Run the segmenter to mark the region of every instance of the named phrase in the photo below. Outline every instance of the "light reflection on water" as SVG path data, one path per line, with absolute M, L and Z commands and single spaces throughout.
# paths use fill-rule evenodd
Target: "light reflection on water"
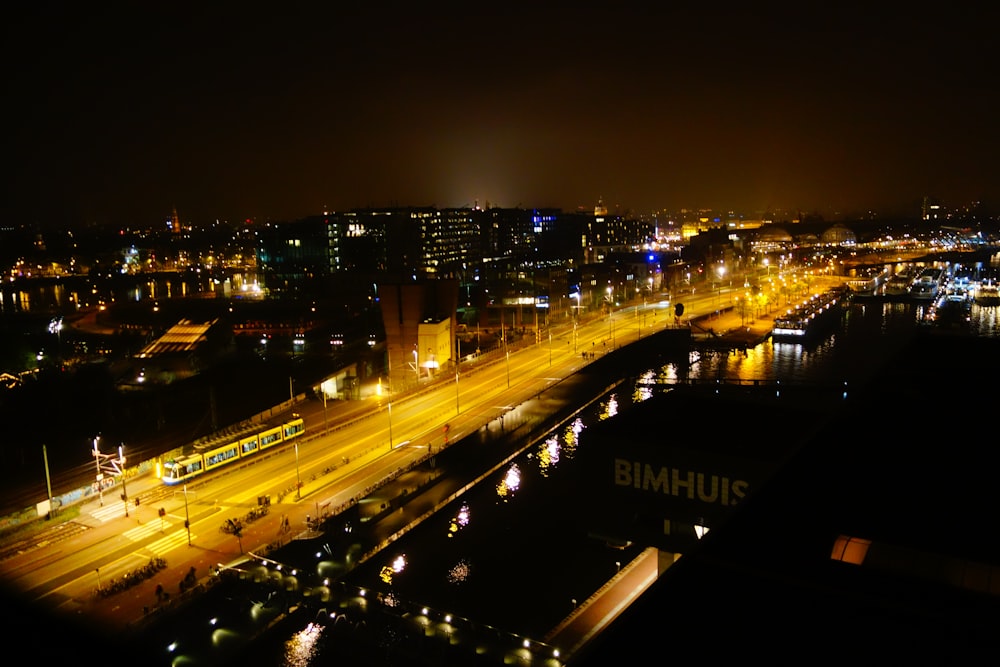
M 693 354 L 688 377 L 700 380 L 722 379 L 748 381 L 756 380 L 807 383 L 818 383 L 863 380 L 888 357 L 897 353 L 900 339 L 907 339 L 921 332 L 933 333 L 933 326 L 920 323 L 927 310 L 927 305 L 898 302 L 855 302 L 846 309 L 841 324 L 829 335 L 810 344 L 767 341 L 746 351 L 701 352 Z M 1000 337 L 1000 307 L 984 307 L 972 305 L 971 321 L 961 335 Z M 676 380 L 677 369 L 671 366 L 659 370 L 660 381 Z
M 526 600 L 531 600 L 531 615 L 557 622 L 569 609 L 568 599 L 600 586 L 620 563 L 629 561 L 632 551 L 617 551 L 596 539 L 568 529 L 566 484 L 573 474 L 574 453 L 587 442 L 581 436 L 588 425 L 609 418 L 627 418 L 628 410 L 653 396 L 653 379 L 670 383 L 684 378 L 824 383 L 863 378 L 900 349 L 899 341 L 917 334 L 923 306 L 892 303 L 853 303 L 847 310 L 840 326 L 828 336 L 808 346 L 768 341 L 745 351 L 693 352 L 687 367 L 673 363 L 643 372 L 634 383 L 604 397 L 570 423 L 550 433 L 539 444 L 403 538 L 372 568 L 361 566 L 348 577 L 357 585 L 374 586 L 378 583 L 370 573 L 389 567 L 405 549 L 408 567 L 383 586 L 391 598 L 456 612 L 474 621 L 529 635 L 544 632 L 527 620 Z M 997 308 L 980 310 L 977 328 L 997 336 Z M 579 580 L 593 573 L 594 582 Z M 323 664 L 319 657 L 307 664 Z
M 185 274 L 151 280 L 128 279 L 91 281 L 84 278 L 72 278 L 63 283 L 46 283 L 24 289 L 15 289 L 5 284 L 0 291 L 0 314 L 70 312 L 102 303 L 137 302 L 147 299 L 165 299 L 182 298 L 204 294 L 213 294 L 228 290 L 238 290 L 241 286 L 254 284 L 258 281 L 254 274 L 234 274 L 228 277 L 226 283 L 220 284 L 207 274 L 194 275 Z

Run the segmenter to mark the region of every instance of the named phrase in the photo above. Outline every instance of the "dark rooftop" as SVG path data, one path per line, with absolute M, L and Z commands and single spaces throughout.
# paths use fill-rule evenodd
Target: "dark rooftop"
M 918 337 L 872 382 L 852 394 L 765 484 L 738 506 L 720 529 L 710 531 L 698 545 L 662 574 L 659 580 L 576 660 L 573 665 L 646 664 L 655 656 L 699 656 L 713 663 L 759 658 L 771 661 L 872 663 L 912 659 L 924 664 L 956 664 L 979 659 L 1000 647 L 1000 549 L 995 521 L 1000 509 L 993 466 L 998 398 L 995 381 L 1000 363 L 1000 341 L 970 338 L 960 341 Z

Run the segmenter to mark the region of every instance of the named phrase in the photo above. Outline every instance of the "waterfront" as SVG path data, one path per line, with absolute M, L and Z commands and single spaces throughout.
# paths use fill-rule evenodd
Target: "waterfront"
M 353 586 L 382 591 L 399 589 L 388 597 L 456 614 L 503 631 L 537 636 L 539 629 L 558 622 L 584 589 L 602 580 L 631 557 L 582 532 L 569 499 L 583 494 L 573 473 L 574 452 L 586 444 L 586 423 L 570 439 L 563 428 L 541 441 L 511 468 L 506 468 L 462 497 L 470 502 L 465 513 L 452 505 L 386 551 L 385 561 L 381 555 L 343 580 Z M 944 341 L 918 322 L 919 305 L 859 302 L 847 309 L 840 326 L 829 337 L 807 347 L 769 342 L 744 350 L 695 349 L 686 361 L 646 371 L 635 383 L 599 400 L 589 418 L 599 420 L 615 411 L 626 418 L 628 409 L 644 400 L 650 383 L 682 378 L 785 382 L 792 393 L 797 383 L 822 382 L 847 383 L 844 390 L 852 392 L 891 363 L 906 363 L 900 356 L 919 348 L 920 341 Z M 252 657 L 242 664 L 281 664 L 286 640 L 303 629 L 284 624 L 251 647 Z M 670 438 L 672 431 L 666 426 L 684 417 L 704 421 L 696 430 L 716 438 L 719 434 L 710 414 L 664 415 L 664 430 L 650 432 L 653 438 Z M 934 380 L 934 363 L 951 363 L 935 351 L 909 365 L 928 372 L 927 380 Z M 328 544 L 336 553 L 339 544 L 335 535 L 307 542 L 311 552 Z M 195 620 L 202 614 L 233 615 L 197 604 L 184 614 Z M 739 426 L 748 433 L 771 433 L 770 429 L 759 430 L 756 421 Z M 341 636 L 330 650 L 340 656 L 349 640 Z M 451 533 L 451 524 L 462 516 L 470 519 L 466 527 Z M 963 336 L 948 341 L 951 351 L 965 348 Z M 259 586 L 240 595 L 262 601 Z M 384 567 L 393 571 L 391 589 L 384 579 Z M 767 424 L 768 414 L 760 414 L 760 424 Z M 447 565 L 447 586 L 440 581 Z M 288 623 L 305 620 L 299 615 Z
M 851 304 L 845 311 L 840 328 L 811 347 L 768 341 L 746 351 L 694 351 L 688 365 L 669 364 L 649 371 L 603 397 L 569 426 L 555 430 L 519 457 L 373 559 L 349 573 L 343 580 L 352 590 L 368 589 L 406 609 L 426 606 L 428 619 L 455 614 L 454 627 L 468 622 L 536 638 L 561 621 L 574 606 L 635 555 L 638 544 L 622 550 L 588 534 L 585 521 L 574 512 L 575 499 L 586 493 L 574 468 L 575 450 L 587 446 L 586 425 L 609 418 L 627 419 L 628 410 L 649 398 L 648 383 L 656 381 L 668 383 L 680 377 L 709 381 L 718 379 L 788 383 L 790 393 L 803 383 L 843 387 L 846 395 L 887 373 L 908 369 L 899 379 L 912 384 L 915 377 L 934 385 L 937 369 L 956 365 L 948 358 L 962 348 L 962 336 L 946 341 L 920 323 L 921 305 L 873 302 Z M 314 628 L 310 654 L 298 653 L 294 664 L 290 652 L 301 651 L 300 632 L 316 618 L 306 613 L 254 644 L 253 655 L 260 665 L 300 664 L 313 665 L 328 664 L 351 640 L 350 635 Z M 995 313 L 983 310 L 981 329 L 996 339 Z M 405 635 L 389 633 L 381 641 L 407 642 Z M 905 359 L 902 354 L 926 349 L 928 357 Z M 667 426 L 651 438 L 670 438 Z M 682 415 L 664 415 L 665 426 Z

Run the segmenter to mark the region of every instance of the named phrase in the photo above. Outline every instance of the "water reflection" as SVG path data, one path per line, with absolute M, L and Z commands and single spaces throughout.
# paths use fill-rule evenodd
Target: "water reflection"
M 224 277 L 192 272 L 181 274 L 160 276 L 152 279 L 142 276 L 117 276 L 110 278 L 71 277 L 58 282 L 45 281 L 6 283 L 0 285 L 0 314 L 29 313 L 70 313 L 80 309 L 123 302 L 140 302 L 146 300 L 184 298 L 199 296 L 236 296 L 260 293 L 256 274 L 235 273 Z
M 560 451 L 560 445 L 557 437 L 551 436 L 543 441 L 537 452 L 537 458 L 540 471 L 544 477 L 548 477 L 550 469 L 554 468 L 559 461 Z
M 468 525 L 470 518 L 469 507 L 466 503 L 462 503 L 456 515 L 452 519 L 449 525 L 448 534 L 449 537 L 453 537 L 457 532 Z
M 695 352 L 682 364 L 672 363 L 642 372 L 638 378 L 606 396 L 565 425 L 546 434 L 539 443 L 394 543 L 399 552 L 357 567 L 343 578 L 348 585 L 372 589 L 383 606 L 422 609 L 416 617 L 427 627 L 447 628 L 450 633 L 458 626 L 453 619 L 476 619 L 477 623 L 536 637 L 542 636 L 573 609 L 569 602 L 586 598 L 637 553 L 633 544 L 619 551 L 582 531 L 573 516 L 571 499 L 588 490 L 575 487 L 574 454 L 587 445 L 586 427 L 600 420 L 627 419 L 629 409 L 651 398 L 658 384 L 691 377 L 798 382 L 839 382 L 880 365 L 898 346 L 899 337 L 914 335 L 920 308 L 904 304 L 872 303 L 849 307 L 841 327 L 826 338 L 809 345 L 764 343 L 746 351 Z M 996 323 L 996 307 L 981 316 L 979 321 Z M 335 644 L 323 636 L 330 656 Z M 694 527 L 702 533 L 708 528 L 700 524 Z
M 305 628 L 293 634 L 291 638 L 286 642 L 286 650 L 283 663 L 286 667 L 305 667 L 311 664 L 317 653 L 317 646 L 325 626 L 311 621 Z
M 510 500 L 521 485 L 521 475 L 519 466 L 515 463 L 509 466 L 505 475 L 497 486 L 497 495 L 505 502 Z

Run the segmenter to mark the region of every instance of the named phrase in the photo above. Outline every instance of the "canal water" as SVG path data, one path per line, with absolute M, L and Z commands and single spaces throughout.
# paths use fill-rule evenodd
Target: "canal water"
M 587 427 L 605 419 L 628 419 L 629 410 L 650 398 L 649 380 L 669 381 L 682 376 L 699 380 L 757 380 L 812 384 L 859 386 L 891 363 L 908 363 L 898 357 L 905 344 L 925 335 L 938 356 L 960 349 L 965 336 L 1000 337 L 997 321 L 998 308 L 974 307 L 972 323 L 962 331 L 933 331 L 923 324 L 923 305 L 875 301 L 850 303 L 839 326 L 826 337 L 806 346 L 768 341 L 746 351 L 695 350 L 686 368 L 673 364 L 651 369 L 596 401 L 567 424 L 559 428 L 366 563 L 350 571 L 342 580 L 348 591 L 368 591 L 380 604 L 421 610 L 426 618 L 439 620 L 451 614 L 451 624 L 459 628 L 464 623 L 539 640 L 574 608 L 638 553 L 639 545 L 611 544 L 589 533 L 585 522 L 573 512 L 575 501 L 588 491 L 580 486 L 576 454 L 587 445 Z M 337 632 L 304 615 L 255 642 L 253 655 L 263 665 L 333 665 L 350 650 L 351 633 Z M 386 646 L 385 665 L 407 638 L 389 632 L 382 639 Z M 910 361 L 911 364 L 949 363 L 947 359 Z
M 577 453 L 587 446 L 587 428 L 606 419 L 628 419 L 628 412 L 650 398 L 649 381 L 688 378 L 703 380 L 779 381 L 793 384 L 843 384 L 849 388 L 862 385 L 890 362 L 908 363 L 898 358 L 906 344 L 920 337 L 954 342 L 944 354 L 955 354 L 968 337 L 1000 338 L 1000 308 L 972 306 L 968 324 L 947 328 L 924 324 L 927 305 L 858 299 L 848 305 L 837 329 L 807 345 L 767 342 L 745 350 L 694 349 L 686 363 L 650 368 L 592 404 L 569 423 L 562 425 L 371 560 L 351 570 L 342 579 L 345 591 L 370 591 L 382 604 L 427 610 L 428 618 L 451 614 L 456 628 L 464 621 L 505 634 L 540 640 L 574 608 L 638 553 L 640 545 L 611 544 L 588 532 L 587 523 L 574 513 L 574 499 L 588 492 L 580 486 Z M 385 635 L 386 653 L 369 663 L 361 662 L 362 648 L 350 662 L 342 659 L 351 649 L 351 633 L 338 632 L 331 626 L 313 624 L 315 617 L 294 616 L 257 639 L 249 651 L 242 652 L 240 664 L 317 666 L 331 664 L 392 664 L 385 657 L 405 637 Z M 47 311 L 45 298 L 60 299 L 54 294 L 7 302 L 2 313 Z M 224 615 L 232 610 L 195 608 L 191 616 Z M 337 544 L 335 536 L 325 536 L 314 544 L 318 551 Z M 949 359 L 909 359 L 910 364 L 949 363 Z M 315 562 L 289 563 L 304 570 L 315 567 Z M 130 298 L 144 298 L 134 291 Z

